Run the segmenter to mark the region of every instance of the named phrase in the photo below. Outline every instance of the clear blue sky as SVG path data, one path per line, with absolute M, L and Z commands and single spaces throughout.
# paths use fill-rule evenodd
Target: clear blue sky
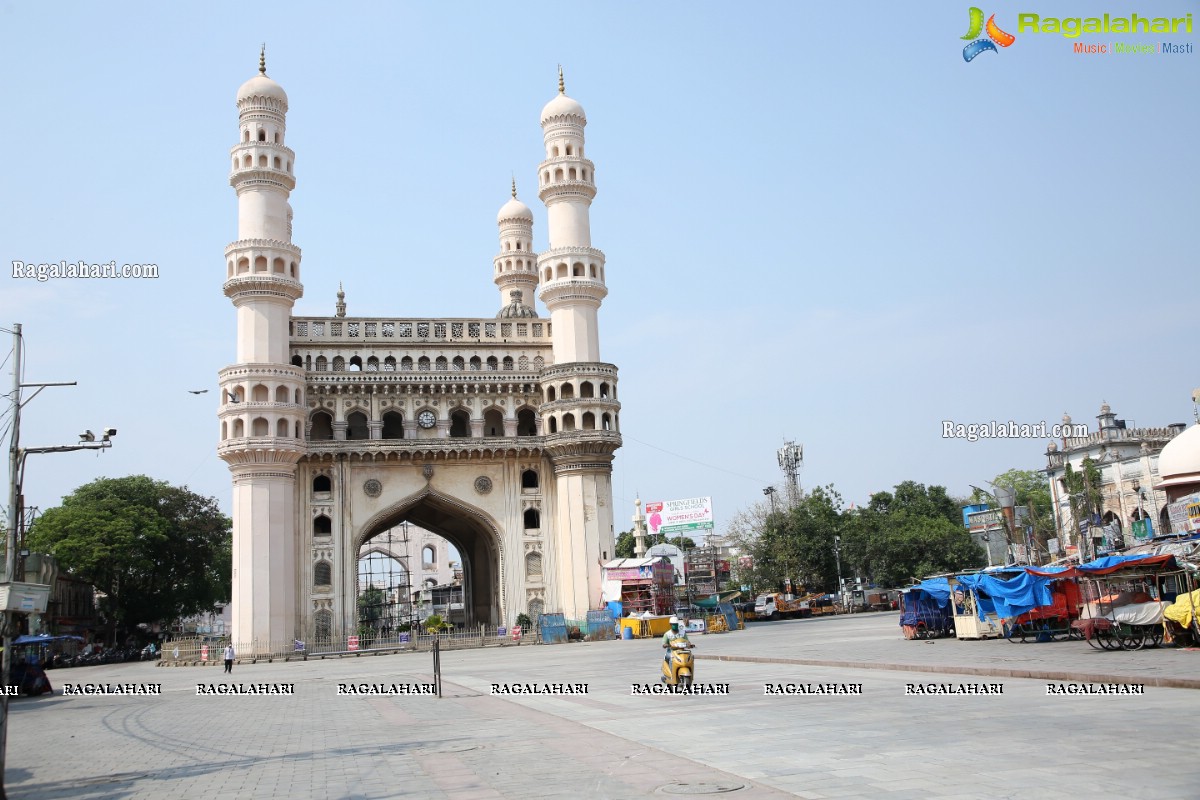
M 1061 35 L 1019 35 L 1013 46 L 963 62 L 968 3 L 666 3 L 142 4 L 0 3 L 3 192 L 0 196 L 0 324 L 25 323 L 28 381 L 78 380 L 78 388 L 47 390 L 25 410 L 24 445 L 71 444 L 80 430 L 112 424 L 121 431 L 111 452 L 31 457 L 26 502 L 45 508 L 94 477 L 145 473 L 230 502 L 229 472 L 216 455 L 216 371 L 234 360 L 234 310 L 222 293 L 224 245 L 236 238 L 236 197 L 227 182 L 228 151 L 237 139 L 235 89 L 256 72 L 259 43 L 268 42 L 268 72 L 290 93 L 288 144 L 297 151 L 294 240 L 304 250 L 302 314 L 331 314 L 340 279 L 353 315 L 488 316 L 499 308 L 490 261 L 497 248 L 495 217 L 514 171 L 545 248 L 545 214 L 532 189 L 542 151 L 538 111 L 554 95 L 557 63 L 565 65 L 568 92 L 585 106 L 599 189 L 592 216 L 594 244 L 607 252 L 609 295 L 601 312 L 601 357 L 619 366 L 624 442 L 614 469 L 617 529 L 626 528 L 636 491 L 646 500 L 712 495 L 719 525 L 781 479 L 774 453 L 787 437 L 805 443 L 804 485 L 834 483 L 849 503 L 908 478 L 963 493 L 1007 468 L 1041 468 L 1046 441 L 943 441 L 940 421 L 1057 421 L 1064 411 L 1091 424 L 1102 400 L 1139 426 L 1193 420 L 1189 392 L 1200 383 L 1195 354 L 1200 56 L 1080 56 Z M 156 262 L 160 279 L 39 283 L 11 280 L 11 261 Z M 1196 2 L 1031 2 L 1020 9 L 1058 17 L 1096 13 L 1183 16 Z M 1086 36 L 1079 41 L 1155 41 L 1154 37 Z M 1001 27 L 1016 34 L 1015 10 L 999 11 Z

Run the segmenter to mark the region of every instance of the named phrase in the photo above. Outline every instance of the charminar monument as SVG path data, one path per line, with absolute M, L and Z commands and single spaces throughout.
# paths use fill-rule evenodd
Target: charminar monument
M 356 630 L 356 563 L 364 545 L 406 521 L 446 538 L 462 556 L 464 608 L 469 623 L 511 624 L 520 612 L 561 611 L 572 620 L 600 602 L 600 564 L 614 554 L 611 476 L 612 453 L 620 446 L 616 367 L 601 360 L 597 314 L 606 292 L 604 253 L 592 245 L 588 210 L 596 193 L 594 165 L 585 155 L 585 109 L 566 94 L 560 69 L 558 92 L 540 112 L 546 159 L 537 168 L 538 195 L 548 214 L 547 246 L 537 250 L 530 209 L 513 192 L 497 213 L 499 247 L 491 263 L 500 309 L 491 315 L 436 319 L 350 316 L 341 290 L 333 316 L 293 316 L 293 305 L 303 295 L 301 249 L 294 243 L 290 194 L 297 185 L 295 154 L 286 144 L 287 94 L 266 72 L 264 57 L 257 73 L 237 91 L 238 135 L 230 154 L 230 181 L 238 198 L 238 238 L 226 247 L 224 292 L 237 310 L 237 344 L 235 361 L 220 372 L 219 455 L 230 467 L 233 485 L 233 640 L 245 651 L 264 652 L 296 640 L 337 642 Z

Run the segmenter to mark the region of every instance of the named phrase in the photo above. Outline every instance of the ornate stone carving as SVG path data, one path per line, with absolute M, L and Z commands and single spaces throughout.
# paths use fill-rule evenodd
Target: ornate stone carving
M 363 485 L 363 490 L 366 495 L 373 498 L 380 496 L 382 489 L 382 485 L 380 481 L 376 479 L 368 479 Z
M 434 472 L 434 468 L 432 464 L 425 464 L 422 469 L 422 473 L 425 479 L 430 480 L 433 476 Z
M 474 483 L 474 487 L 476 492 L 483 495 L 490 493 L 493 487 L 491 479 L 486 476 L 479 476 Z

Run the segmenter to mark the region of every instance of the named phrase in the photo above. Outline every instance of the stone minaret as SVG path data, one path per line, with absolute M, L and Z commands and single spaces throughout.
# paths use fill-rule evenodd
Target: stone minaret
M 529 313 L 520 313 L 519 316 L 537 316 L 533 311 L 535 292 L 537 284 L 536 256 L 532 241 L 533 216 L 529 208 L 517 198 L 516 184 L 514 178 L 511 191 L 511 199 L 498 211 L 497 222 L 499 228 L 500 252 L 494 257 L 494 281 L 499 289 L 501 298 L 501 312 L 496 316 L 513 316 L 509 308 L 515 302 L 513 292 L 520 291 L 522 304 L 530 309 Z
M 549 248 L 538 257 L 539 297 L 550 311 L 554 364 L 543 371 L 542 385 L 547 401 L 542 413 L 547 452 L 553 463 L 556 481 L 552 565 L 558 576 L 559 603 L 569 619 L 582 619 L 588 609 L 595 608 L 600 600 L 600 562 L 614 556 L 611 474 L 612 453 L 621 445 L 617 426 L 616 367 L 600 362 L 597 312 L 607 292 L 604 280 L 605 254 L 591 246 L 589 207 L 596 193 L 593 163 L 585 158 L 584 128 L 587 120 L 582 105 L 566 95 L 560 67 L 558 95 L 545 106 L 541 115 L 546 157 L 539 167 L 539 197 L 547 207 Z
M 242 649 L 259 652 L 297 637 L 297 542 L 294 510 L 296 465 L 304 451 L 303 370 L 289 363 L 289 328 L 292 306 L 302 294 L 300 279 L 301 250 L 291 243 L 291 208 L 287 200 L 294 185 L 294 154 L 285 144 L 287 97 L 282 87 L 266 76 L 265 52 L 260 58 L 259 73 L 238 89 L 239 137 L 231 152 L 232 170 L 230 181 L 238 197 L 238 239 L 226 247 L 227 276 L 223 291 L 237 309 L 237 361 L 219 373 L 221 389 L 219 456 L 228 463 L 233 478 L 233 639 Z

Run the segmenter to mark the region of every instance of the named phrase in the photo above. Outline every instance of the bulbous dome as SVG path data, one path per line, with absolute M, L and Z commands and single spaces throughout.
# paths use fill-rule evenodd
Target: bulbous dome
M 1188 483 L 1200 483 L 1200 423 L 1193 425 L 1170 441 L 1160 452 L 1158 460 L 1158 470 L 1162 480 L 1159 486 L 1169 486 Z
M 509 292 L 511 302 L 497 313 L 496 318 L 537 318 L 537 314 L 535 310 L 523 304 L 523 292 L 520 290 L 513 290 Z
M 263 97 L 281 101 L 285 108 L 287 104 L 287 95 L 283 88 L 276 82 L 263 74 L 259 74 L 244 83 L 239 89 L 237 95 L 237 103 L 252 97 Z
M 555 117 L 572 115 L 586 121 L 586 116 L 582 107 L 577 101 L 560 92 L 548 103 L 544 107 L 541 113 L 541 120 L 543 124 L 550 119 Z
M 533 223 L 533 216 L 529 207 L 514 196 L 499 210 L 497 217 L 497 222 L 500 223 L 508 219 L 519 219 Z

